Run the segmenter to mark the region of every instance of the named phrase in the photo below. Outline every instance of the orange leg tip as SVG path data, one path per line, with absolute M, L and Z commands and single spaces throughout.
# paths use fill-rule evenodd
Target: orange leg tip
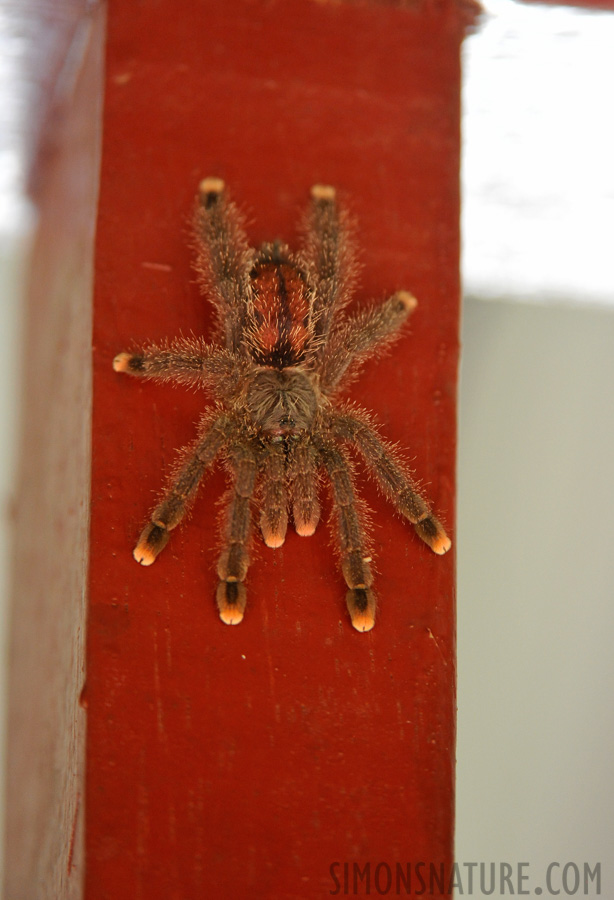
M 202 180 L 199 185 L 199 192 L 201 196 L 204 196 L 212 194 L 220 194 L 224 192 L 225 184 L 221 178 L 214 176 L 209 176 Z
M 263 537 L 266 545 L 272 549 L 277 549 L 281 547 L 284 543 L 285 539 L 285 534 L 276 534 L 270 533 L 266 535 L 263 532 Z
M 402 304 L 408 314 L 417 308 L 418 302 L 412 294 L 407 291 L 402 290 L 395 293 L 395 299 L 399 301 Z
M 134 559 L 142 565 L 147 566 L 151 565 L 168 542 L 170 536 L 168 529 L 158 524 L 151 522 L 145 527 L 133 552 Z
M 158 554 L 144 541 L 140 541 L 134 549 L 133 554 L 134 559 L 143 566 L 150 566 L 155 560 Z
M 129 372 L 129 363 L 132 358 L 133 354 L 126 352 L 122 352 L 115 357 L 113 361 L 113 368 L 115 372 Z
M 271 523 L 265 520 L 260 522 L 261 532 L 265 543 L 269 548 L 276 549 L 282 546 L 285 540 L 287 527 L 287 517 L 285 517 L 274 527 Z
M 301 522 L 295 523 L 295 530 L 298 535 L 306 537 L 312 536 L 315 532 L 318 524 L 317 518 L 315 521 Z
M 216 596 L 216 600 L 219 612 L 220 618 L 225 624 L 232 625 L 237 625 L 243 620 L 246 603 L 246 590 L 244 586 L 241 582 L 231 582 L 221 581 L 218 585 Z
M 317 184 L 312 186 L 311 191 L 311 195 L 314 200 L 334 201 L 336 196 L 336 189 L 330 185 Z
M 431 547 L 434 552 L 439 555 L 444 555 L 451 547 L 451 540 L 443 531 L 431 542 Z
M 355 629 L 360 632 L 366 632 L 371 630 L 375 624 L 375 619 L 373 615 L 367 612 L 355 614 L 352 618 L 352 624 Z
M 243 620 L 244 614 L 240 610 L 233 608 L 229 608 L 221 611 L 219 613 L 221 621 L 228 625 L 237 625 Z
M 451 541 L 445 532 L 440 522 L 432 515 L 428 515 L 418 522 L 414 523 L 415 530 L 419 536 L 436 554 L 441 555 L 445 554 L 451 547 Z
M 308 514 L 303 516 L 300 511 L 300 507 L 295 506 L 293 510 L 294 525 L 296 533 L 300 536 L 307 537 L 312 536 L 315 532 L 319 523 L 320 515 L 320 509 L 319 505 L 312 504 L 310 509 L 305 510 Z
M 346 597 L 346 602 L 353 626 L 357 631 L 364 632 L 369 631 L 375 626 L 375 615 L 376 601 L 375 596 L 372 590 L 365 586 L 352 588 L 348 591 Z

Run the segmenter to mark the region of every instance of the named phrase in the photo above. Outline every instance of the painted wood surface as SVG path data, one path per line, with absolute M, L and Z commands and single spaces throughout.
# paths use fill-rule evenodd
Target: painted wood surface
M 390 5 L 235 1 L 110 5 L 104 147 L 98 232 L 95 316 L 91 580 L 88 644 L 87 899 L 234 897 L 307 898 L 343 894 L 360 868 L 359 892 L 366 893 L 366 863 L 372 880 L 405 873 L 419 864 L 450 867 L 452 853 L 455 731 L 454 552 L 436 558 L 395 515 L 360 471 L 361 492 L 372 510 L 380 614 L 375 629 L 365 636 L 353 631 L 344 606 L 345 586 L 335 561 L 326 519 L 312 539 L 289 534 L 283 549 L 269 550 L 256 539 L 245 621 L 235 628 L 222 625 L 215 608 L 218 501 L 226 489 L 221 469 L 207 477 L 189 523 L 176 531 L 154 567 L 141 568 L 131 552 L 177 449 L 190 441 L 206 395 L 127 379 L 112 372 L 111 361 L 118 351 L 183 333 L 208 334 L 213 312 L 194 284 L 188 222 L 197 184 L 205 175 L 221 175 L 248 216 L 247 229 L 253 244 L 277 237 L 296 243 L 299 214 L 313 182 L 334 183 L 357 222 L 362 266 L 356 300 L 380 300 L 398 288 L 409 288 L 420 301 L 408 336 L 366 368 L 350 394 L 376 414 L 387 437 L 403 444 L 454 540 L 454 480 L 459 284 L 459 47 L 469 13 L 446 3 L 410 9 Z

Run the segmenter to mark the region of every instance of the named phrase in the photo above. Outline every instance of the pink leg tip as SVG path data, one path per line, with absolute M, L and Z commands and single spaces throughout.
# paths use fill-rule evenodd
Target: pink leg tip
M 439 555 L 444 555 L 451 547 L 451 541 L 449 537 L 443 532 L 432 541 L 431 547 L 434 552 Z
M 395 299 L 401 303 L 407 313 L 409 313 L 416 309 L 418 302 L 412 294 L 404 290 L 400 290 L 394 295 Z
M 149 566 L 156 560 L 156 553 L 144 542 L 139 542 L 133 552 L 134 559 L 143 566 Z
M 123 373 L 129 371 L 129 363 L 132 358 L 133 354 L 126 352 L 122 352 L 115 357 L 113 361 L 113 367 L 114 371 Z
M 220 194 L 224 191 L 225 185 L 224 181 L 220 178 L 215 176 L 209 176 L 202 180 L 199 185 L 199 192 L 201 195 L 214 194 Z
M 246 603 L 246 589 L 242 583 L 234 581 L 230 582 L 226 581 L 220 581 L 217 590 L 216 597 L 220 618 L 226 625 L 237 625 L 243 620 Z
M 311 536 L 315 533 L 317 526 L 317 520 L 314 522 L 305 522 L 296 524 L 295 527 L 296 532 L 299 536 L 303 536 L 307 537 Z
M 366 632 L 371 630 L 375 624 L 375 620 L 372 614 L 368 612 L 354 614 L 352 618 L 352 624 L 355 629 L 360 632 Z
M 353 627 L 360 632 L 366 632 L 371 630 L 375 624 L 376 597 L 370 588 L 364 586 L 350 589 L 346 596 L 346 601 Z
M 273 522 L 264 516 L 262 516 L 260 524 L 261 532 L 265 543 L 269 548 L 276 549 L 280 547 L 284 544 L 287 528 L 287 515 L 275 516 Z
M 322 200 L 330 202 L 334 201 L 336 196 L 336 191 L 334 187 L 330 185 L 316 184 L 311 187 L 311 195 L 314 200 Z
M 236 608 L 230 608 L 219 611 L 220 618 L 226 625 L 237 625 L 243 620 L 244 616 L 243 612 Z

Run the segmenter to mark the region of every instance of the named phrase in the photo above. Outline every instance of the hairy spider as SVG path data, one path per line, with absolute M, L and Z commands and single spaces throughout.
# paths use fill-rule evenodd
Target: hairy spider
M 115 356 L 114 370 L 140 377 L 203 387 L 211 392 L 216 402 L 201 416 L 196 441 L 182 452 L 173 475 L 137 542 L 133 557 L 144 566 L 152 564 L 193 502 L 203 474 L 221 455 L 231 478 L 230 498 L 223 532 L 223 548 L 218 564 L 217 604 L 222 622 L 236 625 L 242 620 L 246 603 L 245 579 L 249 563 L 252 509 L 257 491 L 261 533 L 267 546 L 278 549 L 284 542 L 290 504 L 297 534 L 312 536 L 319 522 L 318 485 L 322 469 L 331 483 L 341 567 L 348 587 L 346 600 L 353 626 L 361 632 L 373 628 L 376 603 L 363 513 L 355 492 L 353 472 L 344 444 L 356 445 L 381 490 L 435 553 L 444 554 L 452 544 L 393 447 L 378 437 L 366 412 L 332 399 L 351 368 L 361 363 L 379 346 L 395 339 L 417 302 L 409 292 L 399 291 L 382 304 L 350 313 L 344 311 L 351 289 L 354 269 L 346 214 L 338 208 L 334 187 L 315 184 L 305 222 L 306 241 L 298 254 L 279 241 L 253 249 L 248 245 L 240 212 L 226 197 L 224 181 L 212 176 L 201 181 L 194 217 L 198 280 L 218 310 L 216 340 L 179 339 Z

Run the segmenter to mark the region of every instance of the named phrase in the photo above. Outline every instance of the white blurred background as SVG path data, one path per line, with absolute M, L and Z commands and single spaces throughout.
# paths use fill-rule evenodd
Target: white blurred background
M 614 759 L 614 406 L 614 138 L 612 95 L 614 83 L 614 15 L 490 0 L 482 29 L 465 43 L 463 269 L 465 289 L 460 401 L 458 560 L 458 794 L 456 852 L 466 896 L 470 862 L 486 862 L 490 889 L 490 863 L 529 863 L 524 890 L 547 889 L 546 870 L 553 862 L 552 887 L 564 896 L 576 887 L 574 867 L 570 867 L 566 886 L 561 875 L 567 862 L 579 867 L 578 896 L 584 896 L 584 863 L 601 863 L 601 895 L 613 897 Z M 483 897 L 476 867 L 472 896 Z M 597 896 L 595 883 L 589 882 L 587 896 Z M 499 880 L 491 897 L 504 896 Z

